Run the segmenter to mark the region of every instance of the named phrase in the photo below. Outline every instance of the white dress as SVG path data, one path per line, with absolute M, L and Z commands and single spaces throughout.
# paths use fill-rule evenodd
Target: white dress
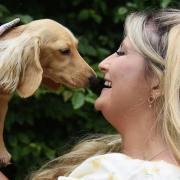
M 71 174 L 67 177 L 63 176 L 59 176 L 57 180 L 180 180 L 180 168 L 174 165 L 168 163 L 164 161 L 146 161 L 137 159 L 133 159 L 121 153 L 108 153 L 110 154 L 99 155 L 91 157 L 86 160 L 76 168 L 73 170 Z

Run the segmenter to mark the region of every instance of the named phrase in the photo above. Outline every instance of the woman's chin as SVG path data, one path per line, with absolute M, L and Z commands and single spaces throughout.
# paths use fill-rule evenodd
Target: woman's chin
M 101 109 L 102 104 L 100 98 L 97 98 L 94 104 L 95 109 L 98 111 L 102 110 Z

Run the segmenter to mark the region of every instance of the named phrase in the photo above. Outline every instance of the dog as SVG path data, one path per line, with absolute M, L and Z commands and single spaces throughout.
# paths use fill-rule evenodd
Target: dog
M 72 88 L 84 88 L 88 86 L 90 77 L 95 79 L 96 75 L 92 68 L 88 65 L 80 55 L 77 49 L 78 41 L 70 30 L 64 26 L 53 20 L 46 19 L 32 21 L 28 24 L 15 27 L 10 30 L 0 37 L 0 165 L 6 165 L 10 162 L 11 156 L 7 150 L 4 143 L 3 136 L 4 122 L 8 108 L 8 103 L 12 94 L 16 91 L 20 97 L 26 98 L 34 94 L 41 84 L 42 83 L 54 90 L 56 90 L 62 85 Z

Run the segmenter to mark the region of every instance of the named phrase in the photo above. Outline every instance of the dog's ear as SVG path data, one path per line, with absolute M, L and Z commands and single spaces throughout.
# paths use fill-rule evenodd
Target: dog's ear
M 43 70 L 40 63 L 40 46 L 39 39 L 37 38 L 31 38 L 24 48 L 24 52 L 22 56 L 25 60 L 25 63 L 27 63 L 25 66 L 24 72 L 22 74 L 24 75 L 20 79 L 17 89 L 18 94 L 22 97 L 28 97 L 32 95 L 38 88 L 40 85 L 42 80 L 42 76 Z
M 43 78 L 42 81 L 42 85 L 44 85 L 49 88 L 55 91 L 57 91 L 60 87 L 61 84 L 59 84 L 55 82 L 48 78 Z

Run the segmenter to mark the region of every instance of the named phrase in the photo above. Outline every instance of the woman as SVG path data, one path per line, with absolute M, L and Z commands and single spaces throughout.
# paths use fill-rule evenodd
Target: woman
M 117 179 L 124 179 L 128 180 L 136 179 L 140 180 L 143 179 L 180 179 L 180 87 L 180 10 L 169 9 L 151 12 L 144 12 L 134 13 L 128 16 L 125 23 L 125 37 L 118 50 L 100 63 L 99 68 L 104 73 L 105 85 L 100 95 L 95 102 L 95 106 L 122 136 L 122 142 L 119 135 L 106 136 L 86 141 L 79 144 L 69 153 L 50 162 L 44 166 L 32 176 L 32 180 L 47 179 L 70 180 L 88 180 L 96 179 L 100 180 Z

